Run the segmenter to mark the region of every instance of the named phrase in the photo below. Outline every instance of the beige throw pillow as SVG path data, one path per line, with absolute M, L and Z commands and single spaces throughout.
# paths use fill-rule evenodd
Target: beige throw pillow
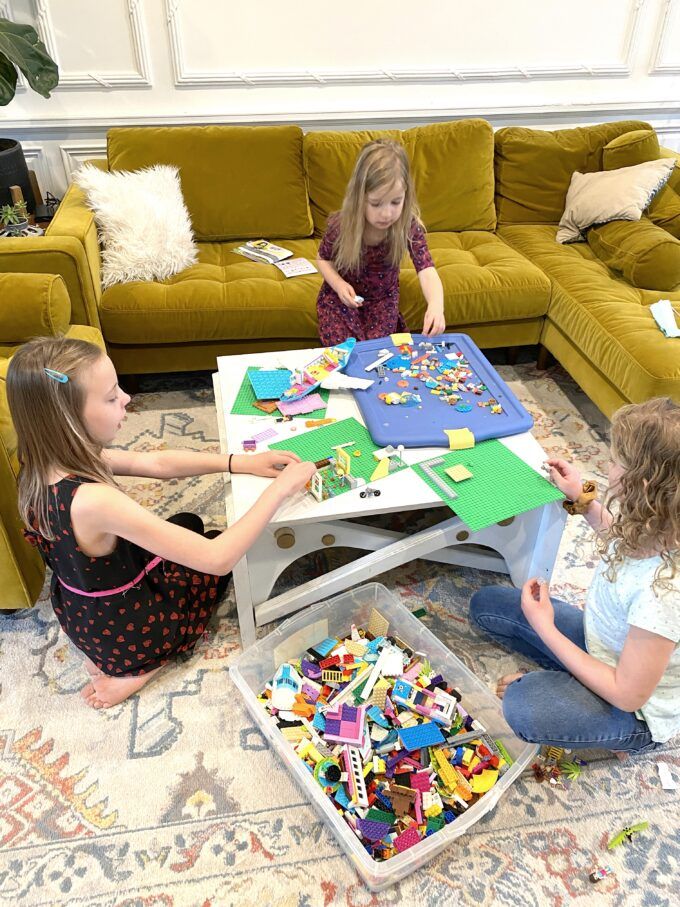
M 564 243 L 582 240 L 584 231 L 594 224 L 606 223 L 613 220 L 639 220 L 643 212 L 651 202 L 655 195 L 666 183 L 674 167 L 674 160 L 666 158 L 603 172 L 585 173 L 575 172 L 572 177 L 565 203 L 565 208 L 556 237 L 557 242 Z

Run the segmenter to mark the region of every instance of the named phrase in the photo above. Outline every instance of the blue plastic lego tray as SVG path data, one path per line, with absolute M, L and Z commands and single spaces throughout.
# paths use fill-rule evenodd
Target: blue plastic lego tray
M 412 334 L 413 348 L 420 356 L 427 348 L 417 346 L 421 343 L 435 343 L 434 354 L 444 367 L 456 363 L 446 355 L 462 354 L 473 375 L 465 382 L 488 388 L 479 394 L 467 390 L 455 390 L 461 399 L 454 406 L 433 393 L 419 377 L 405 379 L 401 372 L 389 370 L 392 363 L 386 363 L 384 379 L 379 378 L 377 370 L 366 372 L 365 367 L 376 360 L 380 351 L 384 349 L 393 351 L 396 358 L 401 354 L 388 337 L 357 343 L 345 371 L 347 375 L 375 380 L 368 390 L 352 391 L 373 441 L 380 446 L 402 444 L 406 447 L 450 447 L 445 430 L 467 428 L 474 434 L 476 441 L 504 437 L 530 430 L 533 424 L 532 418 L 469 336 L 462 334 L 447 334 L 431 339 L 418 334 Z M 388 404 L 379 398 L 379 394 L 389 392 L 415 394 L 421 396 L 421 403 L 416 405 Z M 493 413 L 488 402 L 492 398 L 503 408 L 500 414 Z M 426 373 L 436 380 L 437 370 L 433 369 Z M 408 387 L 399 386 L 397 382 L 408 380 Z M 469 411 L 461 412 L 456 407 L 462 404 L 463 409 L 470 407 Z

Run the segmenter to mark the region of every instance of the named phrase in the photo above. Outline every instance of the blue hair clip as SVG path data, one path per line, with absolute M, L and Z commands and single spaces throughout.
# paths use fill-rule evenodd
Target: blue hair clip
M 61 383 L 67 383 L 69 379 L 67 375 L 61 372 L 45 367 L 44 370 L 47 375 L 51 378 Z

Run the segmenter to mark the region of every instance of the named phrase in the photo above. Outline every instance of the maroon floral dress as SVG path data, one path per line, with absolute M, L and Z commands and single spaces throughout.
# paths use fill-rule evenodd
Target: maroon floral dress
M 317 310 L 320 340 L 324 346 L 331 346 L 342 342 L 351 336 L 360 341 L 378 338 L 406 330 L 405 322 L 399 310 L 399 267 L 391 264 L 388 259 L 387 240 L 375 246 L 364 246 L 362 263 L 358 271 L 341 275 L 365 301 L 359 309 L 353 309 L 345 306 L 331 287 L 324 280 L 317 301 Z M 423 228 L 414 220 L 411 226 L 408 249 L 417 273 L 433 265 Z M 329 220 L 328 227 L 318 251 L 318 258 L 332 262 L 334 249 L 340 232 L 339 219 L 336 215 Z
M 77 546 L 71 520 L 71 503 L 80 485 L 91 480 L 76 476 L 68 476 L 49 488 L 52 498 L 48 512 L 49 524 L 55 539 L 49 541 L 36 531 L 24 531 L 28 540 L 38 546 L 52 572 L 51 601 L 61 627 L 77 648 L 89 657 L 100 670 L 110 676 L 141 675 L 160 667 L 176 655 L 190 652 L 205 631 L 207 623 L 219 600 L 219 588 L 225 578 L 199 573 L 178 564 L 162 561 L 145 575 L 136 586 L 125 592 L 103 597 L 90 597 L 72 592 L 63 586 L 59 578 L 75 589 L 87 592 L 115 589 L 135 579 L 154 558 L 153 554 L 120 537 L 111 555 L 90 557 Z

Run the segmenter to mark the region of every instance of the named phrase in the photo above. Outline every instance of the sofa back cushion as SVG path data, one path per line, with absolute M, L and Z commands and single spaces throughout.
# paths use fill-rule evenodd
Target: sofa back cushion
M 312 235 L 312 227 L 302 163 L 302 130 L 297 126 L 210 126 L 147 127 L 116 128 L 109 131 L 107 138 L 108 162 L 110 170 L 135 170 L 155 164 L 170 164 L 179 169 L 183 195 L 191 216 L 195 236 L 198 241 L 213 241 L 267 237 L 292 238 Z
M 618 137 L 607 144 L 603 152 L 603 166 L 606 171 L 672 156 L 676 159 L 676 165 L 665 186 L 655 195 L 646 214 L 653 223 L 661 227 L 677 239 L 680 239 L 680 156 L 660 147 L 657 135 L 653 130 L 639 130 Z
M 409 156 L 418 201 L 427 231 L 493 230 L 495 226 L 493 167 L 493 130 L 485 120 L 470 119 L 417 127 L 406 131 L 311 132 L 304 136 L 304 163 L 315 230 L 320 235 L 325 231 L 328 215 L 341 207 L 346 187 L 358 155 L 364 144 L 378 138 L 389 138 L 402 142 Z
M 495 133 L 495 167 L 496 207 L 499 224 L 557 224 L 562 216 L 567 192 L 573 173 L 577 171 L 584 173 L 595 172 L 603 169 L 603 149 L 606 144 L 619 135 L 629 131 L 650 128 L 647 123 L 636 121 L 622 121 L 591 126 L 552 131 L 538 130 L 521 127 L 504 127 Z

